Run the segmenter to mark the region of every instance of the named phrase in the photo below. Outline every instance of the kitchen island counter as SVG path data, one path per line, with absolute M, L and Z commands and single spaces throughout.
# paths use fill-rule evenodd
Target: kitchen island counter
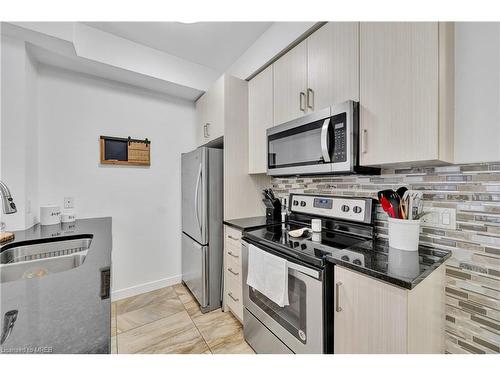
M 0 251 L 4 251 L 17 245 L 35 243 L 51 239 L 62 240 L 91 235 L 92 240 L 84 261 L 81 265 L 69 270 L 47 274 L 41 277 L 24 278 L 0 284 L 1 292 L 1 318 L 9 311 L 17 311 L 17 318 L 10 335 L 0 349 L 4 353 L 29 353 L 34 352 L 47 353 L 110 353 L 110 333 L 111 305 L 106 284 L 111 266 L 112 234 L 112 218 L 80 219 L 73 223 L 66 223 L 47 226 L 36 225 L 26 230 L 14 232 L 16 239 L 1 246 Z

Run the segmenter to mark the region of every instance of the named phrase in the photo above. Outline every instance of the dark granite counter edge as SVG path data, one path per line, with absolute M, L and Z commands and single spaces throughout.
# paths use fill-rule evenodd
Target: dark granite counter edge
M 436 262 L 423 272 L 417 277 L 412 281 L 408 281 L 386 274 L 381 273 L 373 270 L 367 269 L 363 267 L 328 256 L 327 255 L 326 260 L 333 264 L 342 266 L 372 277 L 386 282 L 396 286 L 404 288 L 410 290 L 414 288 L 422 281 L 441 265 L 451 256 L 451 252 L 442 257 L 439 261 Z
M 264 216 L 257 216 L 253 217 L 223 220 L 223 224 L 224 224 L 234 228 L 242 231 L 260 228 L 260 227 L 264 227 L 269 224 L 265 221 L 268 219 Z

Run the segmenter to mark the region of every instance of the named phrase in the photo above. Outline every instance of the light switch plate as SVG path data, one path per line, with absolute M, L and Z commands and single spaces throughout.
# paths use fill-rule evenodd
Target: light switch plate
M 452 208 L 432 207 L 424 207 L 424 213 L 428 213 L 422 217 L 422 226 L 426 227 L 437 228 L 456 230 L 456 210 Z
M 67 209 L 74 208 L 74 197 L 65 197 L 64 200 L 64 208 Z

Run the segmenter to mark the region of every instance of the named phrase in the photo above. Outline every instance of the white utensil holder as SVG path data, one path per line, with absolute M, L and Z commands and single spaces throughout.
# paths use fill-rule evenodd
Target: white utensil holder
M 389 226 L 388 228 L 389 244 L 390 247 L 402 250 L 411 251 L 417 251 L 419 244 L 420 224 L 421 220 L 407 220 L 391 218 L 388 218 Z

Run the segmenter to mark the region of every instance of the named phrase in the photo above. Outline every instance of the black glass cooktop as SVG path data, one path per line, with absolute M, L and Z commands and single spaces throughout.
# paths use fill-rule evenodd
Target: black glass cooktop
M 367 239 L 332 231 L 324 230 L 320 233 L 305 232 L 303 236 L 297 238 L 290 235 L 289 232 L 295 230 L 305 228 L 310 228 L 307 224 L 287 223 L 284 230 L 282 224 L 278 224 L 252 230 L 245 232 L 245 237 L 258 242 L 268 243 L 266 245 L 285 251 L 289 256 L 291 255 L 304 261 L 316 265 L 320 265 L 324 264 L 326 257 L 334 253 L 347 259 L 349 253 L 346 249 L 367 240 Z

